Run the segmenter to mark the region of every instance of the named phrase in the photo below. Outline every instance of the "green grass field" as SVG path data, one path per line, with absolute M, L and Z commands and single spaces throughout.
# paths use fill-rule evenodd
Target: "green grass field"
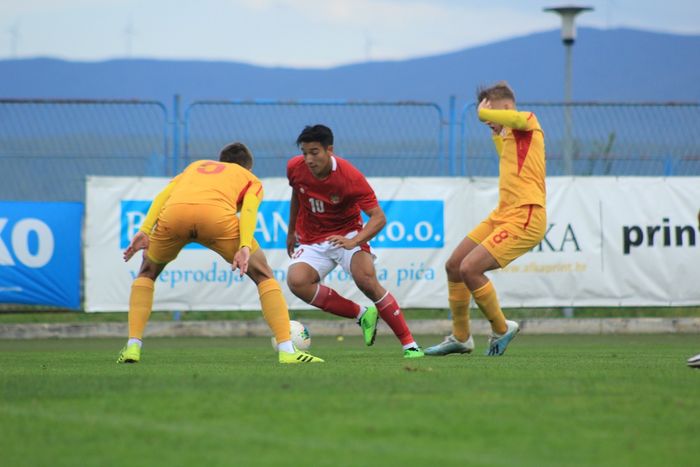
M 90 313 L 62 310 L 44 310 L 39 307 L 27 307 L 23 310 L 18 310 L 8 305 L 0 305 L 0 324 L 27 323 L 126 322 L 126 312 L 108 312 Z M 686 307 L 592 307 L 573 309 L 573 316 L 577 318 L 631 318 L 650 317 L 659 318 L 700 317 L 700 306 Z M 238 310 L 234 311 L 187 311 L 178 314 L 178 319 L 184 321 L 231 320 L 245 320 L 258 319 L 262 316 L 260 310 Z M 516 320 L 538 318 L 563 318 L 562 308 L 507 308 L 503 310 L 509 318 Z M 404 309 L 403 311 L 408 319 L 448 319 L 449 309 Z M 339 319 L 335 316 L 313 308 L 313 310 L 290 310 L 290 316 L 296 320 L 315 319 Z M 175 319 L 174 312 L 153 312 L 149 321 L 171 321 Z M 472 308 L 472 316 L 477 319 L 481 316 L 476 308 Z
M 700 464 L 697 446 L 700 427 L 700 371 L 687 368 L 684 359 L 700 351 L 700 338 L 688 335 L 602 336 L 519 336 L 502 358 L 484 357 L 485 337 L 477 339 L 477 355 L 404 361 L 394 340 L 382 335 L 371 349 L 364 348 L 359 338 L 314 338 L 313 352 L 327 359 L 325 364 L 280 366 L 267 338 L 200 339 L 149 339 L 140 364 L 119 366 L 115 362 L 122 340 L 72 340 L 0 341 L 0 466 L 235 466 L 264 465 L 297 466 L 388 466 L 487 465 L 491 466 L 634 465 L 682 466 Z M 421 336 L 424 346 L 438 341 L 438 336 Z

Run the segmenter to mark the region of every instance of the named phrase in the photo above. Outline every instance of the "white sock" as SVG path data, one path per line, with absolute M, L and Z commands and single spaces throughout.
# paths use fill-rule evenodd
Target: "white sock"
M 135 343 L 138 344 L 139 348 L 143 347 L 142 346 L 142 340 L 137 338 L 129 338 L 127 342 L 127 346 L 131 345 Z
M 406 350 L 410 348 L 418 348 L 418 346 L 416 342 L 414 341 L 408 344 L 403 345 L 403 350 Z
M 291 340 L 287 340 L 278 344 L 278 351 L 292 354 L 295 353 L 295 349 Z
M 364 315 L 367 310 L 367 308 L 368 307 L 365 306 L 361 307 L 360 311 L 357 316 L 356 318 L 358 322 L 360 321 L 362 316 Z

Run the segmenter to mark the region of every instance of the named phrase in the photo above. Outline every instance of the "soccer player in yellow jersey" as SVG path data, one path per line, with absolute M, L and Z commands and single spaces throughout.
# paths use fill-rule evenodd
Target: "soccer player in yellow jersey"
M 531 112 L 517 111 L 514 93 L 505 81 L 478 91 L 478 118 L 489 126 L 499 159 L 499 205 L 475 228 L 458 245 L 446 263 L 449 305 L 452 313 L 453 331 L 443 342 L 425 350 L 426 355 L 441 355 L 471 353 L 475 346 L 470 332 L 468 308 L 471 294 L 479 308 L 490 322 L 492 330 L 486 355 L 495 356 L 502 355 L 519 330 L 518 323 L 506 319 L 500 307 L 496 292 L 485 272 L 504 267 L 533 248 L 543 239 L 546 230 L 545 187 L 545 152 L 543 132 L 535 115 Z
M 240 143 L 231 143 L 221 150 L 218 160 L 199 160 L 192 163 L 171 181 L 152 202 L 145 220 L 124 253 L 124 260 L 128 262 L 138 250 L 145 250 L 139 274 L 132 284 L 129 305 L 129 339 L 119 356 L 117 363 L 137 363 L 141 357 L 142 336 L 151 312 L 154 292 L 154 281 L 170 261 L 174 260 L 186 244 L 196 242 L 218 253 L 242 275 L 247 274 L 257 285 L 263 315 L 274 334 L 278 343 L 279 363 L 308 363 L 323 362 L 322 359 L 296 349 L 291 342 L 288 309 L 280 287 L 263 253 L 253 236 L 257 219 L 257 211 L 263 196 L 262 183 L 252 172 L 253 158 L 247 147 Z

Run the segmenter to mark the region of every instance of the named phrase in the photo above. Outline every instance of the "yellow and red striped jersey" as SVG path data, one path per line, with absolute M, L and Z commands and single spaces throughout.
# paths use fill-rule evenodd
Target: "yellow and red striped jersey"
M 494 135 L 494 142 L 498 151 L 500 146 L 499 159 L 499 210 L 531 204 L 546 207 L 546 192 L 545 179 L 546 169 L 544 133 L 534 113 L 511 110 L 479 109 L 479 119 L 503 125 L 503 130 L 500 135 Z
M 171 183 L 173 186 L 165 205 L 180 204 L 204 204 L 222 207 L 237 213 L 246 194 L 252 194 L 262 200 L 263 196 L 262 183 L 252 172 L 237 164 L 221 162 L 210 160 L 199 160 L 192 163 L 181 173 L 175 177 Z

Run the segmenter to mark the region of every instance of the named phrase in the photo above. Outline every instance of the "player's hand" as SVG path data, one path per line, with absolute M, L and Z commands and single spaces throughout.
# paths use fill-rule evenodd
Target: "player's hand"
M 247 273 L 249 263 L 250 255 L 250 248 L 244 245 L 234 256 L 232 264 L 232 270 L 240 269 L 240 277 Z
M 343 248 L 347 250 L 350 250 L 356 247 L 358 243 L 353 239 L 347 238 L 341 235 L 333 235 L 329 237 L 326 240 L 334 246 Z
M 136 252 L 147 249 L 150 243 L 150 239 L 148 235 L 141 231 L 138 231 L 134 236 L 131 241 L 130 245 L 124 250 L 123 257 L 125 262 L 130 260 Z
M 480 110 L 485 109 L 491 109 L 492 107 L 490 101 L 486 98 L 485 98 L 478 104 L 477 111 L 477 115 L 480 120 L 487 123 L 488 125 L 488 122 L 481 117 L 479 113 Z
M 489 98 L 484 98 L 479 104 L 477 110 L 486 109 L 490 109 L 493 107 L 488 99 Z
M 286 241 L 286 247 L 288 255 L 291 258 L 294 253 L 297 242 L 296 235 L 293 233 L 288 233 Z

